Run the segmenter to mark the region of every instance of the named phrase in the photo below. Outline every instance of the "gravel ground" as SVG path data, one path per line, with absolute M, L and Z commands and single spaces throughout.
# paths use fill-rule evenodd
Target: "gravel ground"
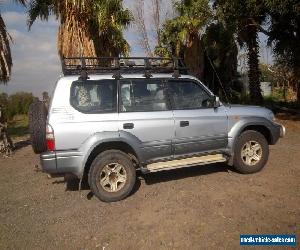
M 277 145 L 271 146 L 269 162 L 261 172 L 253 175 L 242 175 L 222 164 L 209 165 L 151 174 L 139 177 L 133 194 L 125 200 L 110 204 L 101 202 L 91 195 L 87 187 L 80 194 L 77 190 L 77 181 L 69 178 L 66 183 L 63 178 L 51 179 L 37 169 L 38 159 L 29 145 L 23 144 L 11 158 L 0 159 L 0 249 L 239 249 L 239 234 L 297 234 L 299 248 L 300 236 L 300 121 L 280 120 L 287 128 L 287 136 L 279 141 Z

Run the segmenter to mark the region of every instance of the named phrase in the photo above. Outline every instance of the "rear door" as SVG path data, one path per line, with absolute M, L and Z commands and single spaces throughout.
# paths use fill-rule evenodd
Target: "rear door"
M 171 147 L 171 142 L 174 136 L 174 124 L 173 115 L 166 97 L 166 84 L 158 79 L 150 79 L 145 78 L 141 79 L 125 79 L 119 81 L 119 131 L 124 131 L 138 138 L 141 144 L 141 151 L 146 161 L 153 161 L 166 158 L 170 158 L 172 156 Z
M 210 151 L 219 150 L 225 148 L 227 144 L 228 121 L 224 105 L 214 109 L 211 94 L 199 83 L 193 80 L 177 79 L 179 80 L 169 80 L 168 86 L 173 108 L 175 124 L 175 136 L 173 142 L 175 158 L 182 155 L 190 155 Z

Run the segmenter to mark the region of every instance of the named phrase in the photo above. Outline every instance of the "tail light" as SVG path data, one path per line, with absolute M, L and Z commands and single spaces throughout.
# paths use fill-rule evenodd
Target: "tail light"
M 47 147 L 48 151 L 54 151 L 55 149 L 55 143 L 54 132 L 51 126 L 48 124 L 46 128 L 46 139 Z

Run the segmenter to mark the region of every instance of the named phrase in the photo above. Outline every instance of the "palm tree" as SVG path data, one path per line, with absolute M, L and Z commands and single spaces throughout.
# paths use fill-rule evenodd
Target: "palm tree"
M 4 21 L 0 12 L 0 84 L 2 83 L 6 84 L 9 80 L 11 75 L 12 61 L 10 46 L 10 41 L 11 43 L 12 39 L 8 32 Z M 25 0 L 17 0 L 15 1 L 25 6 Z
M 11 71 L 12 63 L 11 53 L 10 46 L 10 42 L 11 38 L 8 32 L 7 31 L 6 26 L 2 17 L 0 13 L 0 15 L 0 63 L 0 83 L 5 83 L 9 80 Z
M 50 15 L 55 15 L 60 22 L 57 41 L 58 52 L 61 57 L 84 56 L 88 56 L 92 57 L 99 56 L 117 56 L 121 54 L 126 55 L 129 53 L 129 46 L 123 35 L 122 31 L 132 20 L 132 16 L 129 10 L 123 8 L 122 0 L 46 0 L 30 0 L 28 7 L 28 24 L 30 28 L 36 19 L 48 20 Z
M 4 21 L 0 12 L 0 84 L 5 84 L 10 80 L 12 64 L 12 60 L 10 47 L 10 43 L 12 39 L 8 32 Z M 7 119 L 1 111 L 1 105 L 0 107 L 0 139 L 1 153 L 5 155 L 10 155 L 12 151 L 13 147 L 13 143 L 7 131 L 7 126 L 6 119 Z M 15 0 L 15 2 L 19 3 L 25 6 L 25 0 Z
M 183 0 L 175 3 L 174 7 L 177 13 L 176 17 L 170 20 L 167 20 L 160 31 L 160 44 L 155 49 L 155 53 L 161 56 L 178 56 L 184 59 L 185 63 L 190 70 L 190 72 L 198 77 L 202 78 L 203 74 L 204 47 L 202 41 L 201 41 L 204 29 L 205 29 L 212 19 L 212 12 L 209 4 L 209 0 Z
M 203 37 L 203 41 L 205 48 L 204 75 L 204 81 L 214 93 L 220 95 L 221 97 L 230 96 L 230 101 L 234 101 L 233 97 L 232 85 L 233 81 L 236 77 L 237 73 L 237 60 L 238 50 L 237 45 L 234 38 L 234 34 L 232 30 L 227 29 L 222 22 L 218 21 L 213 23 L 208 26 L 205 33 Z M 223 84 L 221 86 L 220 80 Z
M 259 63 L 259 53 L 258 32 L 262 30 L 261 26 L 265 22 L 266 18 L 266 9 L 263 1 L 257 0 L 248 1 L 240 0 L 233 0 L 229 1 L 225 0 L 216 0 L 215 4 L 217 8 L 217 12 L 220 19 L 223 19 L 227 26 L 231 29 L 235 29 L 237 36 L 239 44 L 247 49 L 248 63 L 249 73 L 248 71 L 249 85 L 250 99 L 252 103 L 257 104 L 262 104 L 263 100 L 260 88 L 260 73 L 258 65 Z

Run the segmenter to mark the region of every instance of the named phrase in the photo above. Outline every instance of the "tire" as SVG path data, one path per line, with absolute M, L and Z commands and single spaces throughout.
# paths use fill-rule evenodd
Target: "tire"
M 241 173 L 245 174 L 249 174 L 254 173 L 260 171 L 264 167 L 268 160 L 269 152 L 269 148 L 268 143 L 265 137 L 261 133 L 251 130 L 249 130 L 242 133 L 238 138 L 235 146 L 234 159 L 233 166 L 234 164 L 235 169 Z
M 113 202 L 121 200 L 125 198 L 129 195 L 133 188 L 136 180 L 136 171 L 131 160 L 128 155 L 121 151 L 117 150 L 108 150 L 99 154 L 94 160 L 91 165 L 89 172 L 88 179 L 91 190 L 96 197 L 105 202 Z
M 46 134 L 46 133 L 47 110 L 43 102 L 39 101 L 36 101 L 30 105 L 29 110 L 28 117 L 29 115 L 29 128 L 31 143 L 33 149 L 36 154 L 38 154 L 47 151 Z

